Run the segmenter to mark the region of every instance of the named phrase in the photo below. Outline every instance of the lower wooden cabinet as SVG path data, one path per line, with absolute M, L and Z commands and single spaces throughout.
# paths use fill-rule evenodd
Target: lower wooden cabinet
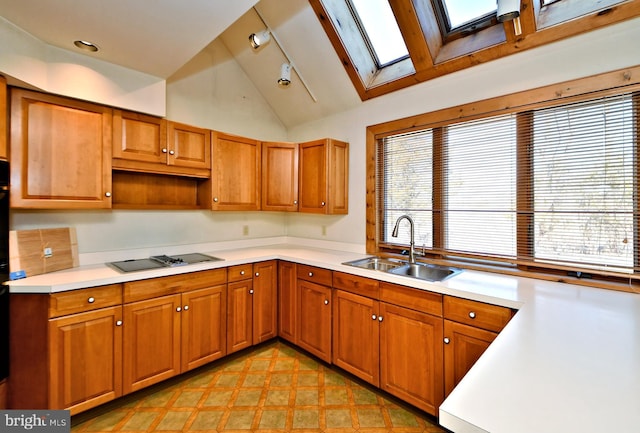
M 252 268 L 250 264 L 245 265 L 230 267 L 230 271 L 235 272 L 243 272 L 243 278 L 239 280 L 229 281 L 227 289 L 227 353 L 229 354 L 251 346 L 253 342 L 252 305 L 253 282 L 252 277 Z M 247 270 L 234 271 L 241 267 Z
M 277 321 L 278 313 L 277 309 L 278 305 L 277 299 L 278 293 L 277 287 L 278 277 L 278 265 L 276 260 L 271 260 L 253 264 L 253 297 L 252 304 L 253 344 L 255 345 L 273 338 L 277 337 Z
M 67 408 L 72 415 L 122 396 L 122 306 L 117 306 L 56 318 L 49 321 L 49 345 L 51 349 L 49 356 L 49 408 Z
M 123 387 L 126 394 L 159 382 L 174 376 L 180 373 L 180 357 L 181 351 L 180 326 L 181 294 L 175 294 L 131 303 L 124 306 L 124 343 Z
M 310 353 L 327 362 L 331 362 L 332 336 L 332 315 L 331 310 L 332 288 L 305 280 L 297 279 L 297 303 L 298 309 L 297 332 L 297 345 Z
M 297 345 L 297 302 L 296 279 L 296 264 L 291 262 L 281 261 L 278 264 L 278 333 L 279 337 Z

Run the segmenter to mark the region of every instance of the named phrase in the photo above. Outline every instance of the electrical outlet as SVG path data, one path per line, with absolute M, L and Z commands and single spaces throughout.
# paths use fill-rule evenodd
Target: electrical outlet
M 244 225 L 243 228 L 242 232 L 245 236 L 249 234 L 249 227 L 248 225 Z
M 47 258 L 52 256 L 53 254 L 52 248 L 49 247 L 45 247 L 43 251 L 44 257 Z

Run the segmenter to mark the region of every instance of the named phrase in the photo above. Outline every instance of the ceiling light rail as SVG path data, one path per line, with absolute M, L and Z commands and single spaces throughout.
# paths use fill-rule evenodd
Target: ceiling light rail
M 279 78 L 278 83 L 282 85 L 281 81 L 284 77 L 290 83 L 290 73 L 291 69 L 295 69 L 297 75 L 310 96 L 314 102 L 318 102 L 315 96 L 299 71 L 285 50 L 275 34 L 268 26 L 264 18 L 257 8 L 253 7 L 254 10 L 266 28 L 266 29 L 260 32 L 254 33 L 249 36 L 249 40 L 253 49 L 257 49 L 261 46 L 266 43 L 272 38 L 282 53 L 286 60 L 286 63 L 282 65 L 281 71 L 281 75 Z M 288 66 L 285 73 L 285 65 Z

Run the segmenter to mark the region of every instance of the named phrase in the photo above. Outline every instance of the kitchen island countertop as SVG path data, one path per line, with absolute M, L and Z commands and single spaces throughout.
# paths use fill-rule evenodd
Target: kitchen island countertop
M 513 308 L 519 311 L 440 407 L 439 420 L 443 426 L 457 433 L 478 432 L 506 433 L 575 432 L 638 432 L 640 424 L 640 296 L 636 294 L 467 270 L 445 281 L 433 283 L 381 272 L 346 266 L 343 262 L 363 258 L 364 254 L 286 243 L 200 252 L 225 259 L 221 261 L 127 273 L 121 273 L 103 264 L 93 264 L 10 282 L 10 293 L 49 293 L 192 272 L 272 259 L 285 260 L 358 275 L 440 293 Z

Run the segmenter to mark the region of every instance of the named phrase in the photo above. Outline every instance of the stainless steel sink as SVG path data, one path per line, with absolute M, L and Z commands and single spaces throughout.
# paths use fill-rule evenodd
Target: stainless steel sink
M 368 258 L 360 259 L 343 263 L 343 264 L 361 268 L 382 271 L 388 271 L 395 268 L 402 266 L 408 262 L 397 260 L 378 257 L 366 257 Z
M 431 264 L 419 263 L 412 264 L 401 260 L 373 256 L 344 263 L 342 264 L 361 268 L 380 271 L 413 278 L 429 281 L 442 281 L 455 275 L 461 272 L 461 269 L 445 266 Z
M 455 275 L 461 272 L 461 269 L 444 266 L 430 264 L 417 263 L 413 264 L 408 264 L 388 270 L 389 273 L 406 276 L 429 281 L 442 281 Z

